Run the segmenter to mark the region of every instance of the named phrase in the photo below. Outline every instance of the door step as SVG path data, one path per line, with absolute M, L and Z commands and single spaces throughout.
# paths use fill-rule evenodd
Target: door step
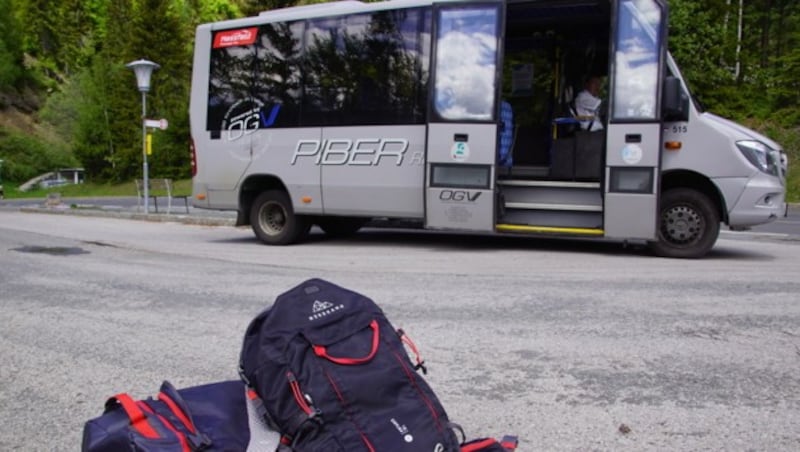
M 543 226 L 508 224 L 496 224 L 496 230 L 500 232 L 517 233 L 548 234 L 570 235 L 591 236 L 604 236 L 604 230 L 600 228 L 583 228 L 565 227 Z
M 498 180 L 497 185 L 504 187 L 526 187 L 557 188 L 569 188 L 590 190 L 593 189 L 600 190 L 600 182 L 586 182 L 564 181 L 553 181 L 519 180 L 509 179 L 507 180 Z
M 508 202 L 507 202 L 505 204 L 506 209 L 516 209 L 539 210 L 556 210 L 569 211 L 592 212 L 602 212 L 602 206 L 594 205 L 563 204 L 543 203 Z
M 603 235 L 603 212 L 602 189 L 600 182 L 504 179 L 496 182 L 502 194 L 503 208 L 497 222 L 497 231 L 564 233 L 584 235 Z

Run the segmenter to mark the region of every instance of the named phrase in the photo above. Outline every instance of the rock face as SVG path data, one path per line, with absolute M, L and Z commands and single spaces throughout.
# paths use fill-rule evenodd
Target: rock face
M 33 112 L 26 112 L 12 105 L 5 105 L 2 98 L 7 95 L 0 93 L 0 130 L 7 132 L 19 132 L 27 135 L 32 134 L 36 134 L 41 131 L 41 127 L 36 121 Z

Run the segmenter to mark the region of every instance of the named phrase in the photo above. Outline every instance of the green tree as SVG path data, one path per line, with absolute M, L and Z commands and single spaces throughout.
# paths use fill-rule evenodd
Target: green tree
M 84 168 L 88 179 L 98 181 L 122 180 L 116 173 L 121 160 L 117 152 L 117 142 L 112 123 L 117 124 L 112 119 L 114 114 L 109 98 L 107 80 L 105 76 L 111 69 L 99 58 L 94 64 L 76 77 L 73 91 L 80 100 L 70 113 L 70 107 L 63 109 L 73 115 L 74 124 L 72 128 L 73 138 L 73 152 Z
M 183 5 L 185 16 L 191 23 L 193 27 L 199 24 L 235 18 L 243 16 L 237 4 L 228 0 L 209 0 L 205 1 L 199 0 L 187 0 Z
M 130 51 L 135 52 L 138 58 L 144 58 L 158 63 L 161 67 L 152 74 L 151 92 L 148 96 L 149 106 L 147 114 L 151 118 L 167 118 L 171 124 L 167 131 L 154 133 L 152 162 L 151 166 L 154 175 L 169 177 L 188 177 L 190 172 L 188 145 L 189 128 L 187 115 L 191 74 L 192 47 L 184 44 L 192 42 L 193 34 L 189 24 L 182 20 L 182 8 L 173 0 L 141 0 L 134 11 L 129 39 Z
M 302 2 L 295 0 L 238 0 L 239 8 L 244 16 L 257 16 L 260 12 L 292 6 Z
M 733 75 L 733 66 L 729 59 L 730 52 L 726 52 L 728 42 L 724 18 L 727 6 L 721 1 L 712 1 L 702 4 L 689 0 L 672 0 L 670 4 L 670 19 L 669 48 L 680 66 L 695 96 L 707 107 L 723 114 L 730 114 L 731 95 L 736 89 L 736 81 Z
M 125 0 L 111 0 L 108 4 L 104 21 L 110 33 L 98 43 L 98 53 L 91 58 L 91 62 L 76 78 L 79 99 L 75 107 L 74 148 L 75 155 L 80 159 L 86 171 L 87 179 L 121 181 L 134 178 L 141 163 L 141 103 L 132 72 L 123 65 L 139 57 L 131 57 L 127 36 L 133 13 L 130 2 Z
M 24 70 L 22 64 L 22 43 L 19 37 L 20 28 L 15 15 L 12 0 L 0 0 L 0 11 L 6 11 L 10 13 L 0 16 L 0 89 L 8 89 L 16 87 L 24 74 Z

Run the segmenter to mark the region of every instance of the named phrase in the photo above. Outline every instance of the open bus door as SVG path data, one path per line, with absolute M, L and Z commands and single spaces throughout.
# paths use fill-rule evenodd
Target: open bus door
M 504 3 L 499 0 L 479 3 L 450 3 L 434 6 L 434 47 L 430 86 L 430 103 L 428 111 L 428 133 L 426 147 L 426 179 L 425 224 L 426 228 L 473 231 L 493 231 L 495 222 L 495 166 L 498 141 L 497 124 L 499 85 L 498 71 L 501 66 L 501 40 L 504 15 Z
M 610 73 L 609 118 L 606 141 L 604 227 L 606 237 L 654 240 L 657 234 L 662 138 L 661 95 L 666 56 L 667 11 L 663 0 L 619 0 L 615 5 L 612 28 Z

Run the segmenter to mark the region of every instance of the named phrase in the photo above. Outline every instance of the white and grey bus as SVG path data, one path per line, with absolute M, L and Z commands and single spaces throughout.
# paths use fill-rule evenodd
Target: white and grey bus
M 677 67 L 667 51 L 667 0 L 394 0 L 374 3 L 343 1 L 267 11 L 258 16 L 201 25 L 196 32 L 190 111 L 193 164 L 193 205 L 200 208 L 238 211 L 238 225 L 250 224 L 259 240 L 278 246 L 302 240 L 314 223 L 330 234 L 353 233 L 372 218 L 402 219 L 436 230 L 594 237 L 647 242 L 658 256 L 702 257 L 715 245 L 721 222 L 736 230 L 765 223 L 785 214 L 785 155 L 780 146 L 766 137 L 703 110 L 692 99 Z M 605 80 L 602 106 L 591 118 L 574 116 L 574 98 L 590 75 Z

